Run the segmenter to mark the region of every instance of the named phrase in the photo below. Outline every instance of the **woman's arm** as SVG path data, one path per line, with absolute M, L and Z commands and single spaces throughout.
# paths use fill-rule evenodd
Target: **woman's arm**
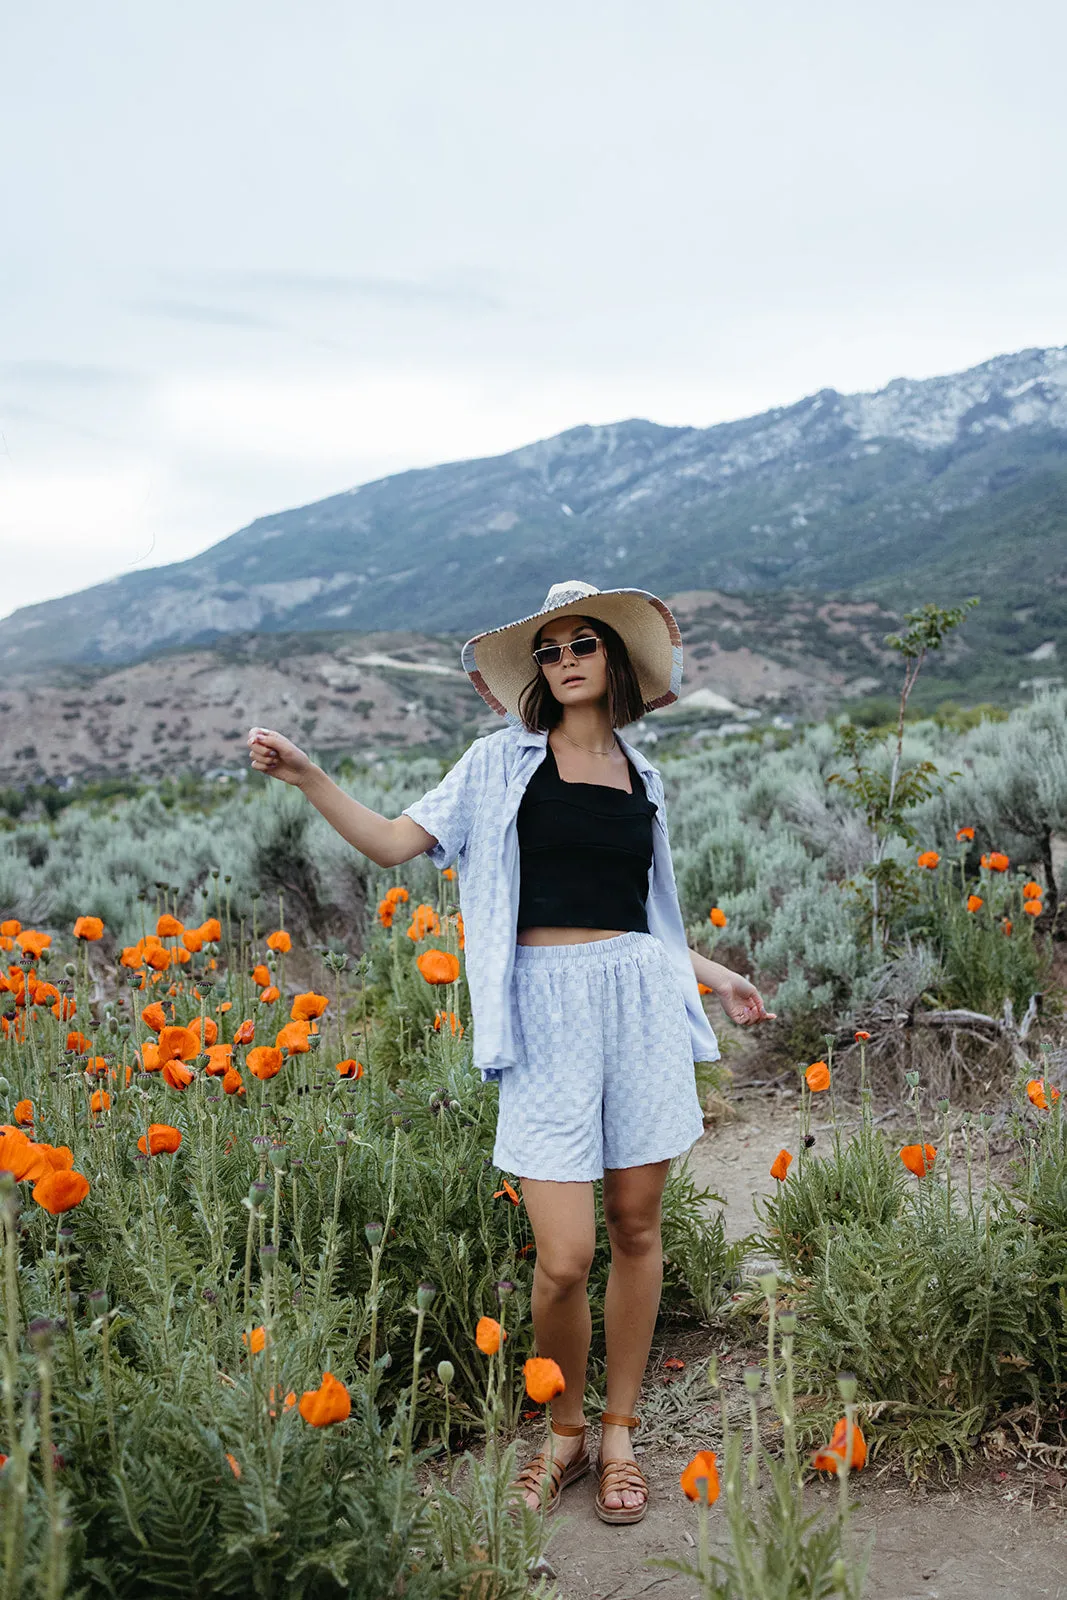
M 777 1014 L 766 1011 L 762 998 L 753 984 L 741 975 L 713 961 L 690 948 L 689 953 L 697 980 L 711 989 L 716 995 L 730 1019 L 741 1025 L 775 1018 Z
M 436 843 L 436 838 L 407 815 L 389 819 L 364 806 L 346 793 L 301 750 L 285 737 L 271 730 L 253 728 L 247 736 L 252 767 L 297 787 L 346 841 L 381 867 L 395 867 L 424 852 Z

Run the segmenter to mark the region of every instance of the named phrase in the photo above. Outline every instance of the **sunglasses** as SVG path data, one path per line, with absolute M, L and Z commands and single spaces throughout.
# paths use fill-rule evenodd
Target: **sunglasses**
M 568 648 L 576 659 L 594 655 L 601 640 L 597 635 L 586 635 L 573 640 L 566 646 L 555 644 L 544 645 L 532 651 L 533 658 L 542 666 L 553 665 L 559 663 L 564 648 Z

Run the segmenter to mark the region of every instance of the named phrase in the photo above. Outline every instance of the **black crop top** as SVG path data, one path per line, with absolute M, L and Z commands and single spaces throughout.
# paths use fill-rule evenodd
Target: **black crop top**
M 551 745 L 547 744 L 545 760 L 536 769 L 524 793 L 517 816 L 520 863 L 520 895 L 516 931 L 532 926 L 600 928 L 648 932 L 646 903 L 653 852 L 652 819 L 658 808 L 648 799 L 644 783 L 628 757 L 631 794 L 609 785 L 562 781 Z

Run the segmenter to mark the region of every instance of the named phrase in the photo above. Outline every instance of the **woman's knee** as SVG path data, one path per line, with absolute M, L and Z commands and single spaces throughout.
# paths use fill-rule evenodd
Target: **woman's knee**
M 542 1280 L 559 1298 L 587 1285 L 594 1250 L 576 1246 L 569 1249 L 551 1248 L 547 1250 L 538 1249 L 536 1269 Z
M 652 1209 L 605 1205 L 605 1218 L 610 1241 L 613 1249 L 627 1255 L 639 1256 L 661 1251 L 661 1224 L 659 1206 Z

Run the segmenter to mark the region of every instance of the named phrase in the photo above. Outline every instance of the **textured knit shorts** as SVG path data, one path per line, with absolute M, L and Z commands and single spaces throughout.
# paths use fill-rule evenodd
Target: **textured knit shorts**
M 576 944 L 545 946 L 516 944 L 513 983 L 519 1027 L 518 1060 L 501 1072 L 494 1165 L 519 1177 L 559 1181 L 588 1181 L 601 1178 L 605 1170 L 655 1163 L 687 1151 L 703 1133 L 703 1116 L 696 1090 L 691 1038 L 684 997 L 665 947 L 651 934 L 631 930 L 615 937 Z

